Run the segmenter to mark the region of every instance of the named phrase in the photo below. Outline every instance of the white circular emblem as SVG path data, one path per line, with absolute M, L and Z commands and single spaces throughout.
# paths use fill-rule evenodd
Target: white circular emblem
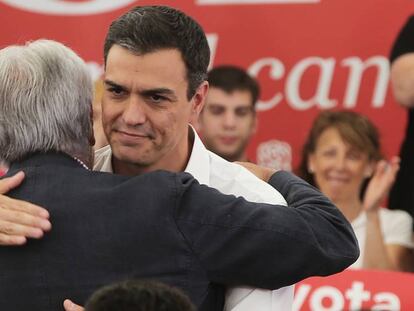
M 137 1 L 138 0 L 92 0 L 80 2 L 76 2 L 61 0 L 37 0 L 33 1 L 23 0 L 0 0 L 2 2 L 10 6 L 24 10 L 39 13 L 53 15 L 85 15 L 101 13 L 115 10 Z
M 277 140 L 270 140 L 260 144 L 257 149 L 257 164 L 261 166 L 282 170 L 291 171 L 292 169 L 292 150 L 290 144 L 286 142 Z

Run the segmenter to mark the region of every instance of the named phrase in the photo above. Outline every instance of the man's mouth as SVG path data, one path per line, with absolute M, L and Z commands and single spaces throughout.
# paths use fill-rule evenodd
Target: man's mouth
M 238 138 L 234 136 L 227 136 L 225 137 L 219 137 L 219 139 L 223 144 L 227 145 L 231 145 L 237 142 Z

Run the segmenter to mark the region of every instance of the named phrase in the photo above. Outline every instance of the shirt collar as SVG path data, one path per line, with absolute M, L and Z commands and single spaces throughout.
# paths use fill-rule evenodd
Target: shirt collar
M 190 158 L 184 171 L 193 175 L 197 179 L 200 184 L 210 185 L 210 162 L 209 151 L 205 147 L 202 142 L 195 130 L 190 124 L 189 127 L 189 136 L 193 141 Z M 113 172 L 112 165 L 112 154 L 111 149 L 109 145 L 108 145 L 99 149 L 95 153 L 95 163 L 94 167 L 100 171 L 112 173 Z
M 189 135 L 193 136 L 194 138 L 193 144 L 190 157 L 186 167 L 184 171 L 193 175 L 197 179 L 199 183 L 207 185 L 211 184 L 210 183 L 210 162 L 209 151 L 205 147 L 202 142 L 195 130 L 190 124 L 189 126 Z
M 110 145 L 107 145 L 95 151 L 94 168 L 94 170 L 97 170 L 103 172 L 113 173 L 112 162 L 112 151 Z

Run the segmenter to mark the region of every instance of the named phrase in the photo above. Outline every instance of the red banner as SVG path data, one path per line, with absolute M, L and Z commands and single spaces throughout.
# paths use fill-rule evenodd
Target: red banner
M 347 270 L 343 272 L 329 277 L 315 277 L 307 279 L 299 283 L 295 287 L 295 293 L 293 311 L 301 310 L 303 311 L 310 310 L 326 311 L 331 310 L 388 310 L 392 311 L 401 310 L 414 310 L 414 300 L 413 296 L 414 280 L 414 274 L 408 273 L 381 271 Z
M 173 6 L 183 10 L 201 23 L 207 33 L 212 50 L 212 65 L 233 64 L 242 66 L 259 79 L 263 89 L 259 108 L 259 129 L 249 149 L 250 159 L 259 158 L 262 163 L 275 164 L 286 161 L 289 167 L 293 154 L 293 167 L 298 163 L 301 147 L 311 123 L 318 111 L 329 108 L 355 110 L 369 116 L 379 128 L 382 135 L 385 154 L 392 155 L 397 154 L 406 121 L 405 111 L 394 102 L 389 86 L 389 65 L 387 57 L 391 46 L 398 32 L 410 14 L 414 14 L 414 0 L 409 0 L 228 0 L 164 0 L 162 4 Z M 102 72 L 102 48 L 105 35 L 110 22 L 126 10 L 136 5 L 159 4 L 159 1 L 132 0 L 35 0 L 0 0 L 0 18 L 2 25 L 0 32 L 0 47 L 40 38 L 47 38 L 61 41 L 74 49 L 88 62 L 94 77 L 98 77 Z

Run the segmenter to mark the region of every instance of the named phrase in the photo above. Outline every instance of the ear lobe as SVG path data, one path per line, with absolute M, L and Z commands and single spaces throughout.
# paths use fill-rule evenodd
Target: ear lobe
M 192 112 L 191 112 L 194 116 L 198 117 L 205 103 L 206 98 L 209 86 L 208 82 L 204 81 L 197 89 L 192 99 Z

